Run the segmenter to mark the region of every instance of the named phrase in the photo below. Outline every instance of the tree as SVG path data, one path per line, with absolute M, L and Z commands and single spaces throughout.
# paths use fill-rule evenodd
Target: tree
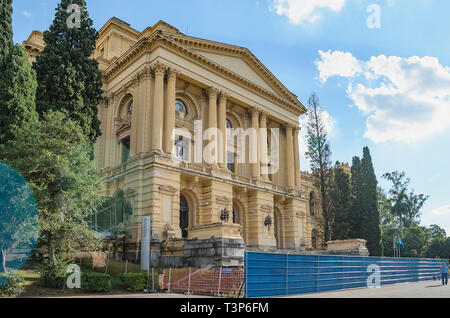
M 391 213 L 392 209 L 392 206 L 383 188 L 379 187 L 378 188 L 378 204 L 380 215 L 380 219 L 382 230 L 386 228 L 395 228 L 396 224 L 397 224 L 396 221 L 395 217 L 396 216 Z
M 12 0 L 1 0 L 0 5 L 0 60 L 6 55 L 13 45 L 13 40 L 12 19 L 12 11 L 13 13 L 12 4 Z
M 412 189 L 408 194 L 408 187 L 410 183 L 410 178 L 406 177 L 405 172 L 394 171 L 394 172 L 384 174 L 383 178 L 393 183 L 388 196 L 392 206 L 392 213 L 398 217 L 398 223 L 401 232 L 405 224 L 408 227 L 415 224 L 419 224 L 419 219 L 421 215 L 420 211 L 426 201 L 430 197 L 423 194 L 416 195 Z
M 361 162 L 361 186 L 362 220 L 362 230 L 363 238 L 367 240 L 367 245 L 370 255 L 378 256 L 382 255 L 381 235 L 380 220 L 380 216 L 378 208 L 378 201 L 377 184 L 378 184 L 374 170 L 369 148 L 364 146 L 363 153 L 363 158 Z
M 448 239 L 439 239 L 433 240 L 429 247 L 427 249 L 425 253 L 425 257 L 429 258 L 433 258 L 450 259 L 450 238 L 446 238 Z
M 349 213 L 350 215 L 350 237 L 355 239 L 358 238 L 363 238 L 362 227 L 362 193 L 362 182 L 361 161 L 359 157 L 355 156 L 352 161 L 351 174 L 351 205 Z
M 333 172 L 333 180 L 329 195 L 330 199 L 330 214 L 333 215 L 333 221 L 331 225 L 332 240 L 342 240 L 349 239 L 350 225 L 349 215 L 351 190 L 350 187 L 350 177 L 343 169 L 339 162 L 337 162 Z
M 445 240 L 447 236 L 446 231 L 442 228 L 435 224 L 431 225 L 427 230 L 428 230 L 430 234 L 432 240 L 436 240 L 443 239 Z
M 330 232 L 330 225 L 332 218 L 332 216 L 329 211 L 329 199 L 328 194 L 331 183 L 331 150 L 327 138 L 327 133 L 323 119 L 322 111 L 317 96 L 312 94 L 308 102 L 309 110 L 308 108 L 307 138 L 308 150 L 305 156 L 309 159 L 312 173 L 315 179 L 315 183 L 320 192 L 322 211 L 324 226 L 324 240 L 325 242 L 329 241 L 331 237 Z
M 12 129 L 30 125 L 37 121 L 38 117 L 35 106 L 35 97 L 37 84 L 35 72 L 29 64 L 25 49 L 20 45 L 15 45 L 9 51 L 0 64 L 0 144 L 4 144 L 8 140 L 13 138 Z
M 14 141 L 9 142 L 4 153 L 8 164 L 21 173 L 28 182 L 33 192 L 38 207 L 41 238 L 47 243 L 48 253 L 48 264 L 52 272 L 58 272 L 57 264 L 65 252 L 82 249 L 97 249 L 101 243 L 94 232 L 89 230 L 88 221 L 90 215 L 95 212 L 101 201 L 100 188 L 100 181 L 95 168 L 92 157 L 92 147 L 80 127 L 63 112 L 50 112 L 44 115 L 42 121 L 37 123 L 33 126 L 20 127 L 14 131 L 15 137 Z
M 16 172 L 5 164 L 0 161 L 0 251 L 1 257 L 0 272 L 7 272 L 6 262 L 7 252 L 15 248 L 20 247 L 30 249 L 33 245 L 38 236 L 37 211 L 32 193 L 25 180 Z
M 54 20 L 48 31 L 44 32 L 45 47 L 41 55 L 37 57 L 34 67 L 37 73 L 38 87 L 36 102 L 38 113 L 43 114 L 50 110 L 65 110 L 76 123 L 82 128 L 85 135 L 93 142 L 101 134 L 97 107 L 102 95 L 102 75 L 98 68 L 98 62 L 90 58 L 96 46 L 97 31 L 92 27 L 93 23 L 88 14 L 85 0 L 62 0 L 57 6 Z M 67 22 L 70 15 L 67 11 L 68 5 L 78 5 L 80 9 L 80 28 L 69 26 Z

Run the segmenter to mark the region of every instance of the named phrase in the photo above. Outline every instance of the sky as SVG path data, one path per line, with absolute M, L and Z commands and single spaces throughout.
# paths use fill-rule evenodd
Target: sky
M 387 190 L 390 184 L 381 177 L 384 173 L 396 170 L 403 171 L 411 178 L 411 187 L 417 193 L 423 193 L 430 196 L 423 210 L 421 225 L 439 224 L 450 235 L 450 79 L 450 42 L 447 37 L 450 32 L 450 1 L 444 0 L 202 0 L 133 0 L 126 3 L 118 0 L 87 0 L 88 10 L 96 28 L 100 28 L 113 15 L 129 23 L 140 31 L 162 19 L 188 35 L 246 47 L 291 91 L 306 105 L 310 94 L 316 92 L 323 109 L 334 161 L 351 162 L 354 156 L 362 156 L 362 147 L 369 146 L 379 184 Z M 13 0 L 13 25 L 15 42 L 22 43 L 33 30 L 46 30 L 52 21 L 58 0 Z M 308 170 L 308 162 L 302 155 L 302 170 Z M 306 150 L 301 139 L 302 152 Z M 303 116 L 300 123 L 306 122 Z

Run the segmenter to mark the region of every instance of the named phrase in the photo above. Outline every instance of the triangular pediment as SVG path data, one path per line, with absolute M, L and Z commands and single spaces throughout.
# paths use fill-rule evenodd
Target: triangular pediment
M 228 55 L 221 54 L 209 51 L 194 50 L 197 52 L 207 58 L 237 74 L 245 78 L 263 88 L 280 97 L 283 97 L 283 95 L 275 89 L 256 71 L 251 67 L 247 61 L 245 61 L 243 57 Z
M 292 102 L 298 102 L 297 97 L 286 88 L 259 60 L 246 48 L 191 37 L 179 34 L 165 34 L 163 35 L 168 36 L 182 45 L 187 46 L 191 50 L 213 62 L 227 69 L 266 90 L 280 98 L 288 100 Z

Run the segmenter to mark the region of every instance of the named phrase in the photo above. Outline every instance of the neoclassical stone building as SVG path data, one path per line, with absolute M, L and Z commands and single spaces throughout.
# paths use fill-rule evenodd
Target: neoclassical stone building
M 310 175 L 301 172 L 299 154 L 299 116 L 305 113 L 307 109 L 247 48 L 186 36 L 174 27 L 162 21 L 140 32 L 118 18 L 111 18 L 101 29 L 93 58 L 98 59 L 104 82 L 104 101 L 99 106 L 102 135 L 97 142 L 95 152 L 97 165 L 105 182 L 104 197 L 115 197 L 120 191 L 133 210 L 126 220 L 127 226 L 125 238 L 128 258 L 139 259 L 141 232 L 141 217 L 151 215 L 152 221 L 153 254 L 159 256 L 185 258 L 206 256 L 197 251 L 201 246 L 242 248 L 244 241 L 247 248 L 302 250 L 320 248 L 322 231 L 319 202 Z M 226 137 L 218 140 L 213 162 L 198 161 L 198 143 L 193 143 L 195 135 L 210 128 L 217 129 Z M 246 144 L 241 148 L 232 144 L 226 130 L 231 128 L 246 131 L 250 128 L 268 128 L 266 133 L 245 135 Z M 278 129 L 279 165 L 272 174 L 264 158 L 271 156 L 272 134 L 270 129 Z M 34 31 L 24 44 L 32 61 L 43 49 L 42 33 Z M 256 161 L 240 163 L 235 160 L 237 152 L 256 156 Z M 240 255 L 224 252 L 213 257 L 232 260 Z M 203 140 L 200 144 L 200 152 L 207 143 Z M 204 258 L 194 264 L 207 262 Z

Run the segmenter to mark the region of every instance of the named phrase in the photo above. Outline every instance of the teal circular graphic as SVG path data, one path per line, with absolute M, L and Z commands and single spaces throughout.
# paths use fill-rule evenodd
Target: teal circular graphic
M 31 254 L 39 234 L 38 227 L 38 213 L 34 198 L 31 189 L 22 176 L 9 166 L 0 161 L 0 288 L 6 283 L 14 272 L 20 270 Z

